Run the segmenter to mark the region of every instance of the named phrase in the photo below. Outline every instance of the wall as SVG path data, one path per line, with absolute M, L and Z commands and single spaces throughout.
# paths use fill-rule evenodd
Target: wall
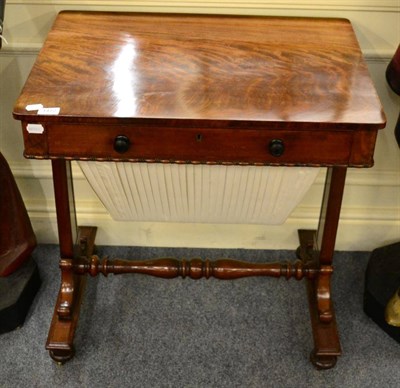
M 46 0 L 38 1 L 8 0 L 6 5 L 5 26 L 4 34 L 9 43 L 0 52 L 0 150 L 8 161 L 21 191 L 39 242 L 57 242 L 50 164 L 42 161 L 24 160 L 21 130 L 18 123 L 11 118 L 12 107 L 57 13 L 64 9 L 82 9 L 124 11 L 183 12 L 300 16 L 342 17 L 351 19 L 388 119 L 387 128 L 379 133 L 377 142 L 374 167 L 370 169 L 350 170 L 348 175 L 337 244 L 339 250 L 368 250 L 400 239 L 400 151 L 395 142 L 393 132 L 400 105 L 400 98 L 393 93 L 386 84 L 385 69 L 400 41 L 400 6 L 398 0 L 339 0 L 321 1 L 271 0 L 169 1 L 165 0 L 119 1 L 92 0 L 84 1 L 72 0 L 68 1 Z M 324 179 L 323 170 L 309 192 L 284 225 L 276 227 L 257 225 L 238 225 L 180 224 L 144 222 L 118 223 L 113 221 L 93 192 L 78 167 L 74 164 L 74 178 L 79 224 L 96 224 L 99 228 L 97 243 L 131 245 L 225 247 L 256 248 L 293 248 L 297 246 L 297 228 L 316 228 Z

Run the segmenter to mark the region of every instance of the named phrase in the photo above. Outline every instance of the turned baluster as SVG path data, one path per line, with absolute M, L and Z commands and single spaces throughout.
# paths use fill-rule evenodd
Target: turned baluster
M 101 272 L 105 277 L 109 274 L 139 273 L 163 278 L 188 277 L 192 279 L 208 278 L 213 277 L 220 279 L 235 279 L 252 276 L 286 277 L 288 279 L 293 277 L 298 280 L 304 277 L 313 278 L 316 273 L 316 269 L 305 266 L 299 259 L 292 263 L 288 262 L 276 263 L 256 263 L 246 262 L 229 259 L 221 259 L 213 261 L 206 259 L 204 260 L 196 258 L 189 260 L 179 260 L 172 258 L 163 258 L 152 260 L 139 261 L 118 259 L 110 260 L 107 258 L 100 260 L 98 256 L 92 255 L 90 262 L 83 258 L 74 265 L 74 272 L 78 274 L 84 274 L 88 273 L 92 276 L 96 276 Z

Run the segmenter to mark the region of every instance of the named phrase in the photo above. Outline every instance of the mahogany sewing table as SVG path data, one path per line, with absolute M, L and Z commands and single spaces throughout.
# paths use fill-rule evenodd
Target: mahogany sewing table
M 60 363 L 69 360 L 74 354 L 73 341 L 86 274 L 141 273 L 168 278 L 177 277 L 234 279 L 246 276 L 262 276 L 306 278 L 314 343 L 311 360 L 319 368 L 332 368 L 341 352 L 331 295 L 332 261 L 347 167 L 369 167 L 373 165 L 373 154 L 378 129 L 385 127 L 385 118 L 350 22 L 344 19 L 151 14 L 91 12 L 60 12 L 48 36 L 12 113 L 22 124 L 26 158 L 51 159 L 52 163 L 60 247 L 61 285 L 47 343 L 52 358 Z M 99 259 L 93 252 L 95 227 L 76 227 L 70 160 L 166 163 L 191 163 L 269 166 L 327 166 L 327 174 L 318 231 L 299 230 L 300 246 L 297 252 L 298 259 L 292 263 L 249 263 L 232 260 L 193 260 L 158 259 L 143 261 Z

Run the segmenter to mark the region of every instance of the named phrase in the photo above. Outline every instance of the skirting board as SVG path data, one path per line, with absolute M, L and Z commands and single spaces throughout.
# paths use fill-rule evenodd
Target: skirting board
M 235 248 L 252 249 L 294 249 L 298 246 L 297 235 L 297 229 L 316 229 L 317 219 L 313 217 L 308 218 L 303 214 L 302 218 L 290 217 L 285 224 L 278 226 L 252 225 L 202 224 L 149 222 L 121 222 L 113 221 L 109 215 L 104 213 L 80 214 L 78 210 L 78 225 L 94 225 L 98 227 L 96 243 L 102 245 L 150 246 L 165 247 Z M 343 216 L 340 222 L 336 250 L 359 251 L 370 251 L 376 248 L 399 240 L 400 221 L 371 220 L 367 222 L 362 220 L 348 219 Z M 32 224 L 38 241 L 44 243 L 57 243 L 57 231 L 55 213 L 30 213 Z M 314 210 L 309 210 L 314 214 Z

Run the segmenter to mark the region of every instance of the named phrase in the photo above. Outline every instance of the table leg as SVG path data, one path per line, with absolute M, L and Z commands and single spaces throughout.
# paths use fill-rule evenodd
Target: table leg
M 346 167 L 333 167 L 328 168 L 318 230 L 316 233 L 308 231 L 299 231 L 300 241 L 300 255 L 302 259 L 309 262 L 318 268 L 318 275 L 313 279 L 308 279 L 307 283 L 310 311 L 314 341 L 314 348 L 311 354 L 311 360 L 318 369 L 327 369 L 332 367 L 336 364 L 337 356 L 341 355 L 341 350 L 334 311 L 331 294 L 331 276 L 333 271 L 332 262 L 344 188 L 346 173 Z
M 331 295 L 331 289 L 332 261 L 345 181 L 346 167 L 333 167 L 328 169 L 318 231 L 299 231 L 300 243 L 299 255 L 305 264 L 305 268 L 316 269 L 317 275 L 307 279 L 310 312 L 314 339 L 314 349 L 311 355 L 311 360 L 318 369 L 328 369 L 335 365 L 337 357 L 341 354 L 341 350 Z M 62 363 L 68 361 L 74 355 L 73 341 L 79 315 L 80 304 L 86 279 L 84 275 L 78 274 L 73 270 L 80 266 L 75 258 L 84 256 L 88 258 L 93 254 L 94 240 L 96 231 L 94 227 L 89 227 L 77 229 L 70 162 L 55 159 L 52 163 L 60 247 L 61 284 L 46 346 L 54 360 Z
M 60 253 L 61 284 L 46 345 L 51 357 L 56 361 L 62 363 L 70 359 L 74 355 L 73 340 L 79 316 L 80 305 L 86 280 L 85 276 L 73 274 L 73 264 L 76 257 L 83 256 L 91 256 L 93 252 L 95 233 L 95 228 L 89 227 L 77 229 L 71 169 L 70 162 L 63 160 L 53 160 L 52 163 L 54 187 L 59 239 Z

